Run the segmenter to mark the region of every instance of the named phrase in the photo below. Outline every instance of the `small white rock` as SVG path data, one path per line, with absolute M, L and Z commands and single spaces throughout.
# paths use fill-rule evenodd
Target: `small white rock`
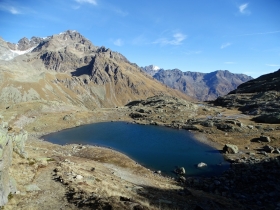
M 83 179 L 83 176 L 79 175 L 76 175 L 76 179 L 80 180 Z
M 201 168 L 202 167 L 206 167 L 207 165 L 208 164 L 202 162 L 198 164 L 197 167 Z

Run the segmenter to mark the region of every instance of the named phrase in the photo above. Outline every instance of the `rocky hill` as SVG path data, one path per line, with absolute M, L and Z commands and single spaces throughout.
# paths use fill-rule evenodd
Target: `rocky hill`
M 13 103 L 38 100 L 57 102 L 61 104 L 68 104 L 91 109 L 98 107 L 112 107 L 126 105 L 130 100 L 143 99 L 155 95 L 164 94 L 187 98 L 184 94 L 167 87 L 146 75 L 141 70 L 137 65 L 131 63 L 122 55 L 107 48 L 94 46 L 91 42 L 76 31 L 69 30 L 62 33 L 44 38 L 32 37 L 30 41 L 26 38 L 21 39 L 17 44 L 14 44 L 1 40 L 0 57 L 2 60 L 0 62 L 0 97 L 1 105 L 6 107 Z
M 197 99 L 201 101 L 215 100 L 219 96 L 225 95 L 236 88 L 239 85 L 253 78 L 244 74 L 234 74 L 226 70 L 220 70 L 213 72 L 209 73 L 189 72 L 191 71 L 183 72 L 178 69 L 169 70 L 159 69 L 159 68 L 153 70 L 152 66 L 142 67 L 142 70 L 152 76 L 159 81 L 166 85 L 175 89 L 179 90 L 189 96 Z
M 268 74 L 261 76 L 258 78 L 247 82 L 238 86 L 238 88 L 232 91 L 228 95 L 218 98 L 214 103 L 218 105 L 224 106 L 230 108 L 237 108 L 246 114 L 255 115 L 255 120 L 260 122 L 275 123 L 280 123 L 280 69 L 273 73 Z

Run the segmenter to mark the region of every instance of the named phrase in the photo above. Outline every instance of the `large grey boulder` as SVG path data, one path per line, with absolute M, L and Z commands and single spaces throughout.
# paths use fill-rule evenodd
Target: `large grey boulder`
M 0 128 L 0 206 L 1 206 L 5 205 L 8 201 L 8 196 L 10 193 L 10 183 L 9 168 L 11 164 L 12 160 L 12 156 L 13 146 L 12 142 L 8 137 L 8 135 L 6 130 Z
M 223 152 L 225 153 L 234 154 L 238 153 L 238 147 L 236 145 L 230 144 L 226 144 L 223 148 Z
M 8 196 L 11 192 L 13 195 L 16 191 L 16 185 L 15 181 L 9 174 L 9 169 L 12 163 L 13 149 L 19 154 L 24 157 L 26 157 L 26 155 L 24 151 L 25 142 L 27 139 L 27 132 L 22 131 L 18 133 L 9 133 L 6 127 L 4 126 L 0 126 L 0 206 L 4 206 L 8 201 Z

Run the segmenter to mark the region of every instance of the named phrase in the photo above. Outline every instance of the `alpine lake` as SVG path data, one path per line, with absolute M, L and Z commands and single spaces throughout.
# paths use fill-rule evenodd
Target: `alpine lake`
M 180 130 L 159 126 L 134 124 L 125 122 L 100 122 L 81 126 L 49 134 L 43 137 L 44 140 L 57 144 L 63 145 L 68 144 L 77 144 L 101 146 L 111 148 L 124 154 L 136 161 L 138 163 L 152 170 L 156 171 L 160 170 L 163 175 L 171 176 L 175 176 L 174 169 L 177 167 L 184 167 L 186 172 L 186 176 L 213 176 L 221 174 L 224 171 L 229 168 L 229 163 L 225 161 L 221 153 L 216 149 L 200 142 L 189 132 L 185 130 Z M 207 166 L 199 168 L 197 165 L 202 162 L 207 164 Z

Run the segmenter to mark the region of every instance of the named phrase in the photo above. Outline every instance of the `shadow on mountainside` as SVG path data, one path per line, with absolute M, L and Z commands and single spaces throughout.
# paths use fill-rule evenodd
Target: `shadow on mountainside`
M 94 61 L 94 59 L 93 59 L 86 65 L 78 68 L 74 71 L 70 73 L 72 74 L 70 75 L 78 77 L 82 75 L 91 75 L 92 68 Z
M 84 67 L 77 68 L 76 71 L 71 72 L 72 77 L 73 76 L 78 76 L 76 77 L 83 75 L 90 75 L 90 66 L 82 66 Z

